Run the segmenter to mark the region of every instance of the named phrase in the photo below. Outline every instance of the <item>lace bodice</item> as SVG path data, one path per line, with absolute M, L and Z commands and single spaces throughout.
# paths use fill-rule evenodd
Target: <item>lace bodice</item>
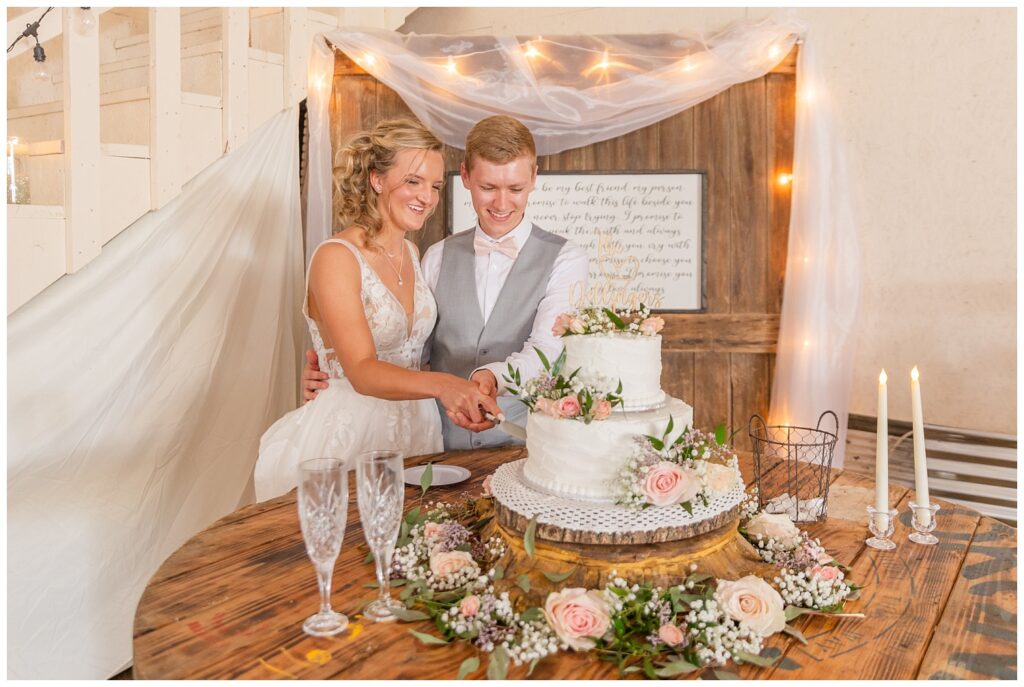
M 403 306 L 383 282 L 355 245 L 343 239 L 336 238 L 323 242 L 317 249 L 328 243 L 339 243 L 349 248 L 355 255 L 361 269 L 361 298 L 366 319 L 372 334 L 378 359 L 409 369 L 419 369 L 422 349 L 435 325 L 437 310 L 433 295 L 425 282 L 411 245 L 406 245 L 407 258 L 412 261 L 414 269 L 414 301 L 411 328 Z M 315 320 L 310 318 L 308 310 L 308 276 L 303 308 L 321 370 L 328 373 L 331 378 L 345 378 L 344 373 L 333 349 L 326 347 Z

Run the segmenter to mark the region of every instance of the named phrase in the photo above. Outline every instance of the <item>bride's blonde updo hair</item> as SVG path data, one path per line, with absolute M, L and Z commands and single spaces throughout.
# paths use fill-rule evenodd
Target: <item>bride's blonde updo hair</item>
M 335 198 L 340 227 L 358 225 L 364 229 L 367 239 L 372 239 L 382 230 L 382 219 L 377 207 L 378 194 L 374 189 L 369 175 L 374 171 L 382 177 L 394 166 L 397 153 L 405 148 L 426 151 L 442 151 L 442 142 L 420 123 L 409 118 L 396 118 L 379 122 L 372 130 L 359 132 L 353 135 L 338 153 L 333 171 Z

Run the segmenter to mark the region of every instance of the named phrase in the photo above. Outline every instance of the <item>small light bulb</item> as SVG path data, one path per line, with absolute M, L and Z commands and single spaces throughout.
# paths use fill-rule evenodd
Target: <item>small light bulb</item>
M 596 66 L 602 69 L 608 69 L 609 65 L 609 55 L 606 49 L 603 54 L 602 60 Z
M 777 183 L 781 186 L 785 186 L 791 183 L 793 178 L 792 174 L 786 173 L 780 173 L 777 178 Z
M 915 381 L 919 379 L 919 372 L 917 366 L 915 365 L 912 370 L 911 372 L 911 376 L 914 381 L 915 379 Z
M 803 344 L 803 346 L 805 349 L 810 347 L 810 340 L 808 339 L 804 339 Z
M 42 82 L 50 81 L 51 77 L 49 68 L 46 62 L 46 56 L 42 45 L 37 43 L 33 50 L 34 63 L 31 73 L 33 79 Z
M 773 45 L 769 48 L 768 55 L 769 59 L 774 59 L 778 58 L 781 54 L 781 48 L 777 45 Z
M 524 56 L 528 58 L 538 57 L 541 54 L 531 42 L 527 42 L 526 47 L 524 51 Z
M 375 56 L 371 53 L 365 53 L 362 59 L 362 63 L 368 67 L 373 66 L 376 60 Z
M 74 25 L 76 32 L 81 35 L 88 35 L 96 28 L 97 22 L 96 16 L 92 9 L 88 7 L 80 7 L 75 10 Z
M 880 374 L 879 379 L 880 384 L 886 384 L 887 380 L 887 375 L 884 369 L 883 368 Z
M 458 69 L 453 57 L 449 56 L 448 58 L 447 67 L 448 72 L 453 75 L 458 75 Z

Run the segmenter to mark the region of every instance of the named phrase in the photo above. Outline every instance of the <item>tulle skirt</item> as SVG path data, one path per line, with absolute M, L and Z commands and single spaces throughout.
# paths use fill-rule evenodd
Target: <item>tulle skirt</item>
M 261 501 L 280 496 L 297 486 L 299 462 L 313 458 L 330 457 L 343 460 L 352 468 L 357 454 L 374 450 L 398 450 L 406 457 L 441 452 L 443 448 L 440 417 L 434 399 L 395 401 L 362 395 L 355 391 L 347 379 L 330 379 L 328 388 L 320 391 L 316 398 L 279 419 L 262 436 L 254 476 L 257 501 Z

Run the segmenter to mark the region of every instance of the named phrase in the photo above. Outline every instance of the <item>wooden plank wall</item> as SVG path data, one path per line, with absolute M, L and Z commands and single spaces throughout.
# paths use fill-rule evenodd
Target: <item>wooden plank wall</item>
M 694 406 L 696 426 L 707 431 L 723 421 L 735 434 L 736 447 L 750 449 L 745 427 L 753 413 L 768 414 L 787 250 L 790 199 L 788 186 L 777 183 L 778 174 L 791 172 L 795 115 L 795 75 L 796 49 L 772 72 L 762 78 L 740 84 L 699 105 L 653 125 L 618 138 L 539 158 L 539 169 L 555 171 L 630 170 L 638 171 L 694 169 L 707 171 L 706 282 L 706 314 L 667 314 L 663 346 L 663 388 Z M 393 90 L 375 80 L 341 52 L 337 52 L 331 111 L 331 146 L 336 151 L 350 134 L 391 116 L 415 116 Z M 422 250 L 444 237 L 445 197 L 416 240 Z M 446 170 L 457 170 L 464 151 L 446 146 L 444 152 Z

